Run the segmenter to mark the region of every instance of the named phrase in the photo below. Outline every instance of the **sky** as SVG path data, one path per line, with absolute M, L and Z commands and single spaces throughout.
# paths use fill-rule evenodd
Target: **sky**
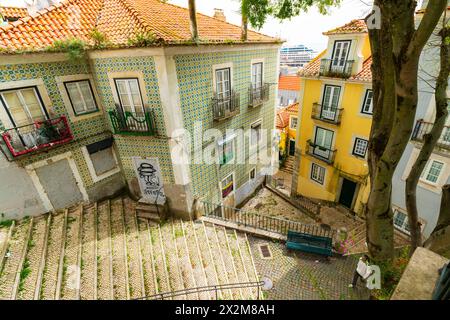
M 321 34 L 326 31 L 345 24 L 353 19 L 363 18 L 371 9 L 372 0 L 343 0 L 341 5 L 331 9 L 328 15 L 321 15 L 315 8 L 311 8 L 307 13 L 303 13 L 299 16 L 287 21 L 281 22 L 275 19 L 269 19 L 260 32 L 270 35 L 279 37 L 286 41 L 287 45 L 302 44 L 317 51 L 321 51 L 326 48 L 327 38 Z M 239 0 L 196 0 L 197 11 L 212 16 L 215 8 L 223 9 L 228 22 L 240 25 Z M 7 5 L 24 6 L 23 0 L 0 0 L 0 5 Z M 169 2 L 182 6 L 187 7 L 188 0 L 170 0 Z

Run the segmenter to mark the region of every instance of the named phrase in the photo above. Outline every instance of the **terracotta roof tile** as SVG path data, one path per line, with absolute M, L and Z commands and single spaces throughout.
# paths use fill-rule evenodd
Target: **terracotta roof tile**
M 325 55 L 326 51 L 326 49 L 313 59 L 301 69 L 299 70 L 298 75 L 301 76 L 308 77 L 313 76 L 317 76 L 319 75 L 321 59 L 324 55 Z
M 298 113 L 299 109 L 299 103 L 297 102 L 292 104 L 287 107 L 286 106 L 286 111 L 290 113 Z
M 188 9 L 155 0 L 62 0 L 60 4 L 40 11 L 31 17 L 27 16 L 7 26 L 0 27 L 0 47 L 12 51 L 19 49 L 34 50 L 39 50 L 44 48 L 55 41 L 76 37 L 92 45 L 91 33 L 95 28 L 105 34 L 112 46 L 128 46 L 129 39 L 140 33 L 151 33 L 158 39 L 170 44 L 182 43 L 191 40 Z M 200 42 L 229 43 L 240 42 L 241 30 L 238 26 L 198 13 L 197 16 Z M 263 42 L 271 43 L 278 42 L 278 39 L 248 30 L 248 42 Z M 22 45 L 9 40 L 15 35 L 23 41 Z
M 282 129 L 288 126 L 289 124 L 289 119 L 291 114 L 297 114 L 299 110 L 299 103 L 297 102 L 277 111 L 276 118 L 276 126 L 278 129 Z
M 349 80 L 358 81 L 371 82 L 372 80 L 372 73 L 371 69 L 372 63 L 372 57 L 370 57 L 364 61 L 363 64 L 362 70 L 357 74 L 349 78 Z
M 295 75 L 285 75 L 279 77 L 279 83 L 278 88 L 281 90 L 300 91 L 300 77 Z
M 328 31 L 323 33 L 324 35 L 343 34 L 363 33 L 367 33 L 368 31 L 367 26 L 364 20 L 362 19 L 356 19 L 342 26 Z
M 11 19 L 17 19 L 28 16 L 28 12 L 26 8 L 12 7 L 6 7 L 0 6 L 0 14 L 5 18 L 8 20 Z

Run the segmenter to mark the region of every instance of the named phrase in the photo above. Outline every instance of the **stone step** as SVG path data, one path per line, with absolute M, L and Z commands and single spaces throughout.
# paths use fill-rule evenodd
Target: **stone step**
M 145 296 L 150 296 L 158 293 L 158 284 L 156 278 L 155 264 L 156 264 L 153 251 L 153 244 L 147 219 L 137 218 L 138 227 L 139 231 L 139 237 L 141 254 L 142 260 L 142 267 L 144 284 L 144 288 Z
M 20 278 L 22 267 L 27 251 L 29 238 L 30 238 L 33 225 L 33 219 L 25 219 L 20 221 L 13 230 L 9 240 L 5 258 L 4 259 L 2 268 L 0 272 L 0 300 L 3 299 L 7 300 L 15 298 Z
M 45 251 L 47 234 L 48 230 L 47 225 L 49 221 L 49 215 L 44 215 L 34 219 L 34 222 L 30 238 L 27 245 L 27 251 L 25 259 L 20 275 L 20 279 L 17 291 L 16 299 L 21 300 L 31 300 L 35 298 L 36 286 L 41 286 L 38 283 L 40 276 L 43 253 Z
M 98 272 L 97 269 L 98 265 L 97 260 L 97 204 L 85 206 L 83 209 L 82 222 L 82 248 L 81 253 L 80 296 L 80 300 L 93 300 L 97 299 L 97 276 Z
M 110 203 L 108 200 L 98 204 L 97 215 L 97 287 L 97 299 L 102 300 L 110 300 L 114 298 L 113 277 L 112 266 L 111 243 L 110 207 Z
M 81 224 L 82 220 L 82 212 L 83 208 L 80 204 L 80 206 L 73 207 L 68 210 L 66 226 L 66 232 L 64 254 L 63 260 L 62 275 L 60 296 L 59 298 L 63 300 L 75 300 L 79 299 L 79 282 L 80 268 L 79 261 L 81 241 L 81 232 L 82 228 Z
M 254 282 L 260 281 L 254 261 L 249 241 L 248 240 L 247 234 L 243 233 L 237 232 L 237 236 L 239 244 L 245 264 L 247 267 L 247 272 L 249 281 Z M 261 294 L 258 295 L 258 289 L 252 289 L 254 297 L 260 297 L 261 299 Z
M 135 208 L 137 216 L 141 218 L 145 218 L 153 221 L 157 223 L 160 223 L 166 219 L 167 215 L 167 206 L 163 205 L 159 205 L 143 203 L 138 203 Z
M 128 277 L 127 262 L 127 257 L 124 227 L 123 207 L 122 198 L 117 198 L 112 200 L 111 201 L 110 213 L 111 217 L 111 231 L 112 265 L 113 277 L 114 295 L 114 299 L 121 300 L 129 299 Z
M 15 225 L 16 221 L 10 221 L 10 223 L 6 223 L 6 222 L 1 226 L 0 227 L 0 271 L 2 270 L 4 261 L 6 260 L 6 255 L 9 244 L 9 241 L 13 232 Z
M 139 238 L 139 234 L 135 211 L 135 203 L 128 198 L 124 198 L 123 202 L 124 206 L 124 212 L 125 228 L 126 240 L 127 260 L 129 279 L 129 295 L 131 299 L 139 298 L 145 296 L 144 280 L 143 276 L 141 251 Z
M 151 237 L 151 241 L 153 246 L 153 254 L 155 270 L 155 274 L 157 285 L 157 293 L 168 292 L 173 291 L 171 286 L 171 282 L 169 278 L 168 262 L 167 262 L 163 244 L 163 240 L 161 236 L 160 226 L 158 225 L 150 228 Z

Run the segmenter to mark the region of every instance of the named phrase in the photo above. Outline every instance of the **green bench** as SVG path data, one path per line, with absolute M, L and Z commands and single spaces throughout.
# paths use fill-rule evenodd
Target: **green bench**
M 328 256 L 326 257 L 332 256 L 332 239 L 327 237 L 320 236 L 316 236 L 308 234 L 291 231 L 288 231 L 286 246 L 288 249 L 301 251 L 323 255 Z

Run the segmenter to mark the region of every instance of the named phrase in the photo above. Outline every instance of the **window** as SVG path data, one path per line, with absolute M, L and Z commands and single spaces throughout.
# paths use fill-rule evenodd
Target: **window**
M 125 112 L 140 113 L 144 113 L 143 101 L 140 90 L 139 83 L 137 78 L 129 78 L 125 79 L 114 79 L 116 86 L 117 92 L 122 109 Z
M 98 111 L 92 88 L 89 80 L 83 80 L 81 81 L 77 81 L 65 82 L 64 85 L 68 94 L 72 107 L 76 116 L 81 115 L 89 113 Z
M 222 69 L 218 69 L 215 71 L 216 81 L 215 88 L 216 86 L 216 96 L 218 100 L 218 108 L 224 112 L 231 112 L 231 69 L 229 68 L 224 68 Z
M 222 180 L 221 185 L 222 198 L 224 199 L 231 194 L 234 190 L 234 174 L 232 173 L 224 179 Z
M 323 185 L 324 183 L 325 172 L 325 168 L 322 167 L 314 163 L 312 163 L 311 170 L 311 180 L 318 182 L 318 183 Z
M 252 86 L 254 89 L 262 87 L 262 83 L 263 79 L 262 78 L 263 64 L 261 61 L 260 63 L 256 63 L 252 64 Z
M 364 157 L 366 156 L 366 153 L 368 145 L 368 141 L 364 139 L 359 138 L 355 138 L 355 140 L 352 154 L 357 156 Z
M 112 137 L 86 146 L 87 155 L 90 162 L 90 168 L 91 174 L 94 178 L 98 178 L 101 176 L 112 172 L 113 173 L 118 170 L 117 162 L 112 145 L 113 143 Z
M 298 129 L 297 128 L 298 122 L 298 117 L 291 116 L 290 121 L 290 128 L 294 130 Z
M 332 150 L 331 152 L 332 147 L 334 132 L 317 126 L 314 144 L 315 145 L 314 150 L 314 154 L 326 159 L 329 159 L 331 156 Z
M 11 90 L 7 90 L 0 92 L 0 100 L 6 109 L 14 127 L 19 127 L 31 124 L 36 121 L 41 121 L 47 119 L 47 114 L 43 106 L 42 100 L 36 87 L 26 87 L 28 88 L 23 88 Z
M 335 120 L 337 110 L 338 106 L 341 88 L 341 87 L 337 86 L 325 85 L 322 103 L 321 114 L 321 118 L 327 119 L 330 120 Z
M 394 225 L 396 228 L 401 230 L 409 234 L 410 232 L 409 224 L 407 215 L 405 213 L 401 212 L 396 209 L 394 209 Z
M 218 144 L 219 164 L 222 165 L 229 163 L 234 159 L 234 134 L 233 136 L 227 137 L 225 136 Z
M 262 136 L 262 126 L 261 121 L 260 121 L 251 125 L 251 129 L 250 140 L 251 147 L 258 147 L 256 146 L 260 143 Z
M 335 67 L 344 67 L 346 63 L 350 47 L 351 41 L 347 40 L 345 41 L 335 41 L 332 60 L 332 66 Z
M 373 112 L 373 91 L 369 89 L 366 92 L 363 105 L 361 112 L 365 114 L 372 114 Z
M 441 173 L 443 171 L 444 163 L 436 160 L 430 160 L 427 164 L 422 174 L 421 179 L 429 183 L 436 184 L 437 184 Z
M 256 177 L 256 168 L 254 168 L 250 170 L 249 174 L 249 178 L 250 180 L 254 180 Z

